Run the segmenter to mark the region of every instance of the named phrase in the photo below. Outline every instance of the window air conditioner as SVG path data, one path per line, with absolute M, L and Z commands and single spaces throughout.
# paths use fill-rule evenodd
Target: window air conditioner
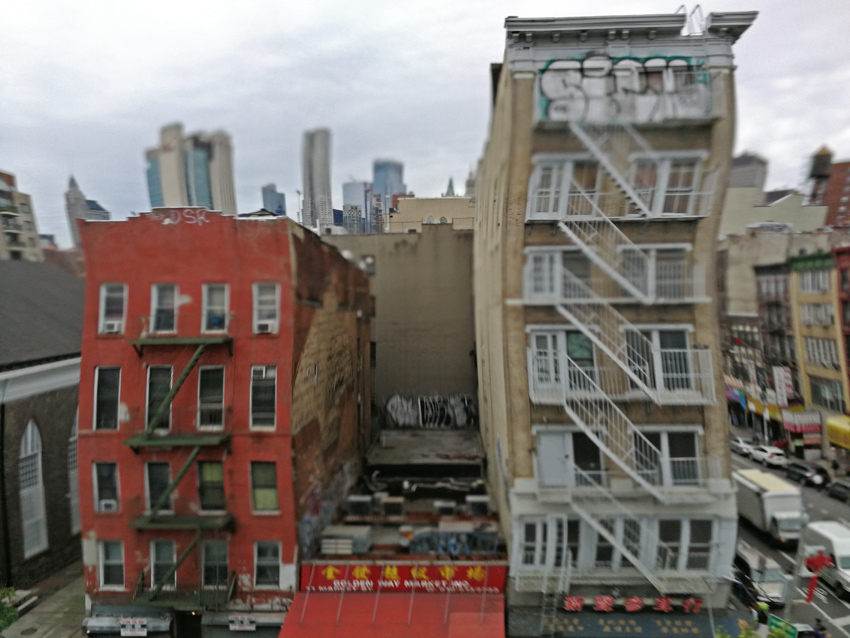
M 275 322 L 268 321 L 264 322 L 258 322 L 256 326 L 256 333 L 261 334 L 265 334 L 272 333 L 276 331 L 276 327 Z
M 348 497 L 347 504 L 349 515 L 354 516 L 371 516 L 373 513 L 373 498 L 369 495 L 353 495 Z
M 103 512 L 116 512 L 118 508 L 117 500 L 111 499 L 105 499 L 98 502 L 98 511 Z
M 102 332 L 109 334 L 115 334 L 121 332 L 122 322 L 118 321 L 107 321 L 103 323 L 103 328 Z
M 434 510 L 437 514 L 444 515 L 454 515 L 456 512 L 456 504 L 454 501 L 440 500 L 435 500 L 433 504 Z
M 466 495 L 466 508 L 469 516 L 478 517 L 483 517 L 490 516 L 491 512 L 491 504 L 489 496 L 485 495 Z

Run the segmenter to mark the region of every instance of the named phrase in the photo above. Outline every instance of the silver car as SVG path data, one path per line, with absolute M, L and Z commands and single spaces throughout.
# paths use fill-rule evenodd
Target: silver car
M 782 449 L 772 446 L 756 446 L 752 448 L 751 455 L 752 460 L 761 463 L 766 466 L 781 467 L 785 465 L 788 461 Z
M 730 450 L 744 456 L 750 456 L 752 452 L 752 449 L 755 445 L 754 441 L 735 436 L 730 438 Z

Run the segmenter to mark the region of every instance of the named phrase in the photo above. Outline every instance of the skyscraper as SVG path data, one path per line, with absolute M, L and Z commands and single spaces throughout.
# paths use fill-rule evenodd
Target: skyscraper
M 262 192 L 263 208 L 268 211 L 280 216 L 286 216 L 286 208 L 285 195 L 277 191 L 275 183 L 271 183 L 262 187 Z
M 75 178 L 71 176 L 69 182 L 68 189 L 65 194 L 66 204 L 66 214 L 68 221 L 70 235 L 75 248 L 79 248 L 80 244 L 80 240 L 76 220 L 80 219 L 87 220 L 97 220 L 101 221 L 110 219 L 110 213 L 105 209 L 95 200 L 91 200 L 87 199 L 79 187 Z
M 44 261 L 44 257 L 40 244 L 32 202 L 30 195 L 18 191 L 15 175 L 4 171 L 0 171 L 0 260 Z
M 331 172 L 330 168 L 331 140 L 331 131 L 323 128 L 305 132 L 302 153 L 303 207 L 302 223 L 307 226 L 316 227 L 333 225 L 333 210 L 331 190 Z
M 344 225 L 351 233 L 364 232 L 367 228 L 365 223 L 370 217 L 372 194 L 372 183 L 354 181 L 343 184 L 343 209 Z
M 373 164 L 373 193 L 380 195 L 383 202 L 390 202 L 392 195 L 403 194 L 407 192 L 406 186 L 403 182 L 403 163 L 394 160 L 382 159 L 376 159 Z
M 232 158 L 232 146 L 230 136 L 222 131 L 207 133 L 199 132 L 184 137 L 182 124 L 176 123 L 161 128 L 159 146 L 146 151 L 148 190 L 152 207 L 173 206 L 202 206 L 228 214 L 236 214 L 236 205 Z

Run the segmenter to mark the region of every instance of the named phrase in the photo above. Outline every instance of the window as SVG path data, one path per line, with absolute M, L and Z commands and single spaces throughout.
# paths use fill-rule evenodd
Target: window
M 71 531 L 72 535 L 78 534 L 81 530 L 81 523 L 79 505 L 78 455 L 78 411 L 75 417 L 71 435 L 69 439 L 67 455 L 68 456 L 69 501 L 71 524 Z
M 152 288 L 152 304 L 151 317 L 153 332 L 174 332 L 176 329 L 176 309 L 177 287 L 173 284 L 154 284 Z
M 228 572 L 228 549 L 226 540 L 210 540 L 203 543 L 203 587 L 224 588 L 227 586 Z
M 199 497 L 200 509 L 203 511 L 220 511 L 225 509 L 226 505 L 225 501 L 223 463 L 219 461 L 203 461 L 198 463 L 199 481 Z
M 198 405 L 198 428 L 221 428 L 224 424 L 224 366 L 203 366 L 199 368 Z
M 107 462 L 96 462 L 94 465 L 94 478 L 95 508 L 95 512 L 118 512 L 119 498 L 118 473 L 117 463 Z
M 600 533 L 597 533 L 596 549 L 596 553 L 594 565 L 596 568 L 609 569 L 614 566 L 614 547 L 610 541 Z M 615 523 L 613 519 L 602 519 L 598 521 L 604 529 L 614 536 L 616 536 Z
M 840 364 L 837 343 L 834 339 L 805 337 L 804 342 L 806 350 L 806 357 L 808 362 L 821 367 L 840 368 Z
M 176 547 L 174 541 L 168 540 L 155 540 L 151 542 L 151 587 L 155 588 L 171 573 L 164 585 L 164 589 L 173 589 L 176 585 Z
M 813 403 L 820 406 L 836 412 L 845 413 L 845 403 L 841 382 L 812 376 L 810 378 L 810 384 Z
M 579 556 L 580 522 L 576 519 L 572 519 L 562 516 L 550 516 L 546 518 L 524 518 L 519 524 L 518 537 L 520 563 L 519 568 L 532 570 L 543 567 L 562 567 L 568 555 L 574 568 Z
M 118 429 L 118 422 L 120 387 L 120 367 L 97 367 L 96 371 L 95 388 L 95 429 L 99 430 Z
M 251 427 L 275 427 L 276 405 L 276 366 L 252 366 L 251 395 L 251 412 L 250 423 Z
M 126 286 L 123 284 L 102 284 L 100 288 L 100 307 L 99 326 L 98 331 L 102 334 L 115 334 L 124 333 L 126 305 Z
M 546 521 L 536 521 L 532 522 L 526 521 L 523 525 L 522 550 L 522 564 L 526 566 L 541 566 L 545 564 L 545 552 L 547 532 L 547 528 Z
M 657 557 L 657 568 L 662 571 L 698 570 L 702 571 L 710 568 L 713 539 L 713 519 L 660 519 L 658 523 L 659 539 L 659 545 Z
M 544 160 L 537 164 L 531 179 L 530 194 L 528 200 L 527 219 L 532 220 L 540 220 L 563 219 L 569 217 L 583 217 L 595 215 L 599 204 L 599 187 L 601 175 L 598 165 L 595 161 L 577 158 L 573 159 L 564 158 L 560 160 Z
M 679 558 L 681 551 L 681 543 L 682 521 L 675 519 L 665 520 L 663 519 L 658 522 L 659 528 L 659 536 L 658 569 L 664 571 L 678 570 Z
M 151 510 L 165 492 L 171 482 L 169 462 L 149 462 L 146 464 L 147 484 L 147 504 L 148 510 Z M 171 511 L 172 507 L 170 498 L 161 507 L 161 511 Z
M 531 333 L 532 354 L 532 365 L 529 382 L 533 401 L 546 402 L 552 400 L 561 400 L 564 392 L 572 390 L 595 391 L 594 384 L 597 380 L 596 373 L 594 349 L 591 341 L 582 333 L 575 331 L 559 331 L 555 332 L 535 332 Z
M 172 366 L 149 366 L 148 372 L 147 409 L 146 421 L 149 425 L 171 390 L 172 374 Z M 169 429 L 171 424 L 171 405 L 169 405 L 165 413 L 161 415 L 156 426 L 157 429 Z
M 626 332 L 627 356 L 630 367 L 646 386 L 655 389 L 663 389 L 669 391 L 678 391 L 689 390 L 693 388 L 690 351 L 688 347 L 687 330 L 643 330 L 636 332 Z M 630 384 L 634 387 L 634 381 L 630 379 Z
M 697 520 L 690 520 L 690 536 L 686 569 L 693 570 L 708 570 L 711 552 L 713 521 L 709 520 L 695 519 Z
M 225 331 L 227 327 L 228 297 L 228 290 L 226 284 L 204 284 L 203 289 L 203 321 L 202 330 L 206 332 L 214 332 Z
M 277 487 L 276 466 L 274 462 L 251 462 L 251 469 L 252 495 L 253 510 L 256 512 L 265 511 L 278 511 L 278 494 Z
M 586 434 L 579 432 L 569 432 L 542 430 L 537 433 L 537 462 L 540 484 L 547 487 L 569 487 L 595 485 L 604 483 L 604 470 L 601 451 Z
M 804 325 L 808 325 L 827 326 L 832 325 L 834 317 L 832 304 L 801 304 L 800 308 L 801 320 Z
M 621 270 L 629 281 L 639 290 L 663 300 L 677 300 L 694 296 L 693 278 L 687 263 L 687 248 L 663 248 L 638 246 L 634 249 L 624 249 L 621 255 Z
M 101 541 L 99 546 L 100 552 L 100 584 L 102 588 L 124 589 L 124 576 L 123 545 L 122 541 Z
M 254 302 L 253 313 L 253 319 L 254 333 L 278 333 L 279 291 L 279 285 L 272 283 L 256 283 L 253 287 Z
M 21 443 L 19 454 L 19 466 L 20 498 L 22 515 L 21 519 L 23 530 L 24 558 L 28 558 L 46 549 L 48 545 L 44 490 L 42 471 L 42 446 L 40 434 L 35 422 L 31 420 L 26 427 Z
M 698 156 L 668 156 L 657 159 L 638 158 L 632 166 L 632 185 L 652 215 L 701 215 L 707 213 L 707 202 L 699 201 L 706 194 L 698 191 L 701 169 L 701 162 Z M 632 206 L 629 212 L 638 213 L 636 207 Z
M 280 543 L 272 541 L 259 541 L 255 543 L 255 586 L 260 587 L 266 586 L 278 588 L 280 585 L 280 562 L 281 548 Z
M 830 270 L 825 269 L 815 270 L 803 271 L 799 273 L 799 281 L 800 291 L 805 293 L 822 292 L 828 292 L 830 289 Z

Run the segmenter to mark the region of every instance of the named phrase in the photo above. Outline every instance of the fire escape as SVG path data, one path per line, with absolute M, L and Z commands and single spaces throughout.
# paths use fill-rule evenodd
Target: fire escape
M 226 446 L 229 450 L 231 435 L 227 432 L 205 432 L 191 431 L 187 428 L 174 432 L 170 429 L 164 431 L 160 426 L 169 414 L 173 400 L 208 349 L 225 347 L 232 357 L 233 351 L 233 338 L 228 334 L 203 334 L 199 336 L 163 336 L 156 333 L 152 337 L 143 329 L 141 337 L 129 341 L 139 357 L 143 356 L 145 349 L 152 348 L 174 354 L 175 364 L 179 355 L 194 346 L 194 352 L 172 385 L 168 393 L 149 417 L 143 430 L 123 442 L 137 454 L 143 450 L 180 456 L 188 450 L 188 455 L 177 473 L 150 506 L 149 511 L 133 519 L 128 526 L 138 531 L 195 531 L 193 538 L 182 550 L 171 567 L 152 586 L 146 597 L 149 602 L 155 602 L 161 595 L 167 584 L 172 583 L 177 569 L 196 548 L 200 551 L 199 545 L 207 532 L 214 532 L 234 528 L 235 520 L 230 512 L 188 515 L 172 513 L 169 504 L 172 494 L 205 448 Z M 235 572 L 231 572 L 226 581 L 208 592 L 198 586 L 197 605 L 219 610 L 231 599 L 235 591 Z M 142 569 L 136 582 L 133 599 L 143 597 L 147 570 Z M 199 554 L 198 565 L 203 563 Z
M 553 304 L 559 312 L 617 367 L 605 375 L 581 367 L 562 351 L 545 364 L 547 373 L 557 378 L 560 404 L 575 425 L 635 484 L 630 497 L 643 492 L 662 504 L 688 501 L 671 489 L 661 450 L 637 427 L 611 397 L 631 392 L 658 405 L 707 405 L 715 402 L 710 350 L 703 348 L 663 350 L 614 307 L 609 299 L 625 296 L 642 305 L 656 304 L 655 288 L 648 277 L 650 256 L 636 245 L 612 222 L 612 217 L 651 217 L 657 207 L 654 176 L 660 172 L 658 155 L 630 123 L 591 125 L 569 122 L 569 129 L 594 159 L 613 193 L 590 192 L 574 179 L 568 186 L 566 213 L 557 226 L 578 247 L 587 260 L 607 277 L 603 286 L 580 278 L 559 263 L 555 268 Z M 608 484 L 576 467 L 575 483 L 584 489 L 570 491 L 570 507 L 662 594 L 707 593 L 710 588 L 702 574 L 676 571 L 677 551 L 662 542 L 653 524 L 636 514 Z M 569 590 L 570 560 L 522 586 L 525 591 L 536 590 L 544 594 L 542 623 L 545 630 L 551 601 Z M 538 372 L 540 354 L 533 344 L 529 351 L 529 378 Z M 604 519 L 623 518 L 622 537 L 615 534 Z M 707 214 L 707 201 L 691 201 L 691 214 Z M 699 476 L 696 482 L 703 487 L 707 476 Z M 633 157 L 640 157 L 639 166 L 630 165 Z M 614 288 L 626 294 L 604 294 Z M 641 183 L 643 174 L 654 178 Z M 703 194 L 691 193 L 696 200 Z M 679 303 L 694 303 L 684 298 Z

